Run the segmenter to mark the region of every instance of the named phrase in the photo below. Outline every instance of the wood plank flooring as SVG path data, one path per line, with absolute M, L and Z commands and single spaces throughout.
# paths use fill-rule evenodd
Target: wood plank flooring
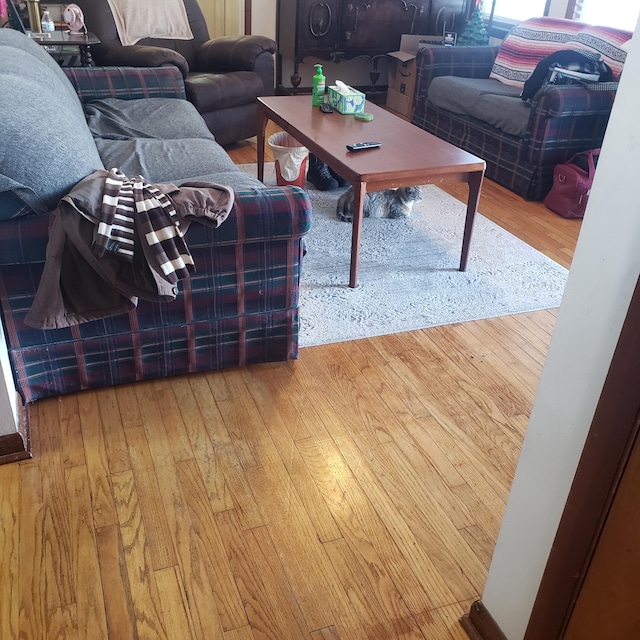
M 38 402 L 30 409 L 34 460 L 0 467 L 0 639 L 5 640 L 191 639 L 206 640 L 438 640 L 467 638 L 457 621 L 481 593 L 555 319 L 555 309 L 302 350 L 298 360 L 93 391 Z M 540 204 L 528 203 L 486 180 L 479 211 L 567 267 L 570 263 L 581 222 L 560 219 Z M 255 162 L 255 140 L 229 150 L 236 163 Z M 462 187 L 449 192 L 464 199 Z

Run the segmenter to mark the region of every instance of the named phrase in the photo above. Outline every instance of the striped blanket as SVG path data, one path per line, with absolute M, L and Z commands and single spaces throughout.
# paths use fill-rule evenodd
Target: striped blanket
M 194 261 L 184 240 L 179 219 L 171 200 L 154 186 L 148 183 L 140 176 L 130 180 L 118 168 L 112 168 L 105 180 L 100 218 L 93 245 L 93 252 L 98 257 L 103 257 L 107 251 L 129 262 L 133 262 L 136 232 L 141 243 L 145 243 L 149 266 L 171 284 L 185 278 L 194 271 Z

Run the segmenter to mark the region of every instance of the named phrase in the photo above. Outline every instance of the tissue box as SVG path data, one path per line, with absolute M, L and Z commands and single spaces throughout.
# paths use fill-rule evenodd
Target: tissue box
M 328 99 L 331 106 L 342 114 L 348 114 L 363 113 L 365 105 L 365 94 L 354 90 L 354 93 L 344 94 L 340 93 L 336 86 L 328 86 Z

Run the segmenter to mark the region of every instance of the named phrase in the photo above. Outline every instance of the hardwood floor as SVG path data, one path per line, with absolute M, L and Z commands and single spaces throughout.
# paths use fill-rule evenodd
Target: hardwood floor
M 86 392 L 36 403 L 31 413 L 34 460 L 0 467 L 0 639 L 152 639 L 261 640 L 464 639 L 458 620 L 481 593 L 555 319 L 555 309 L 302 350 L 298 360 Z M 564 265 L 569 266 L 581 222 L 560 219 L 540 204 L 528 203 L 486 180 L 479 211 Z M 255 143 L 245 142 L 229 151 L 237 163 L 255 162 Z

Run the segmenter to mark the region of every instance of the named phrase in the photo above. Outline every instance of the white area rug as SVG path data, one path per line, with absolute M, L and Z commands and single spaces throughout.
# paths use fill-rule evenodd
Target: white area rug
M 336 200 L 343 191 L 320 192 L 307 182 L 307 191 L 313 204 L 313 228 L 305 238 L 307 253 L 303 262 L 300 310 L 300 346 L 305 347 L 556 307 L 560 304 L 568 274 L 567 270 L 481 215 L 476 216 L 466 272 L 458 272 L 466 206 L 434 186 L 422 186 L 423 200 L 415 205 L 411 218 L 398 220 L 364 218 L 363 224 L 358 285 L 356 289 L 349 288 L 351 224 L 339 221 L 335 215 Z M 265 184 L 276 184 L 272 164 L 265 167 Z M 255 176 L 255 165 L 242 165 L 241 169 Z

